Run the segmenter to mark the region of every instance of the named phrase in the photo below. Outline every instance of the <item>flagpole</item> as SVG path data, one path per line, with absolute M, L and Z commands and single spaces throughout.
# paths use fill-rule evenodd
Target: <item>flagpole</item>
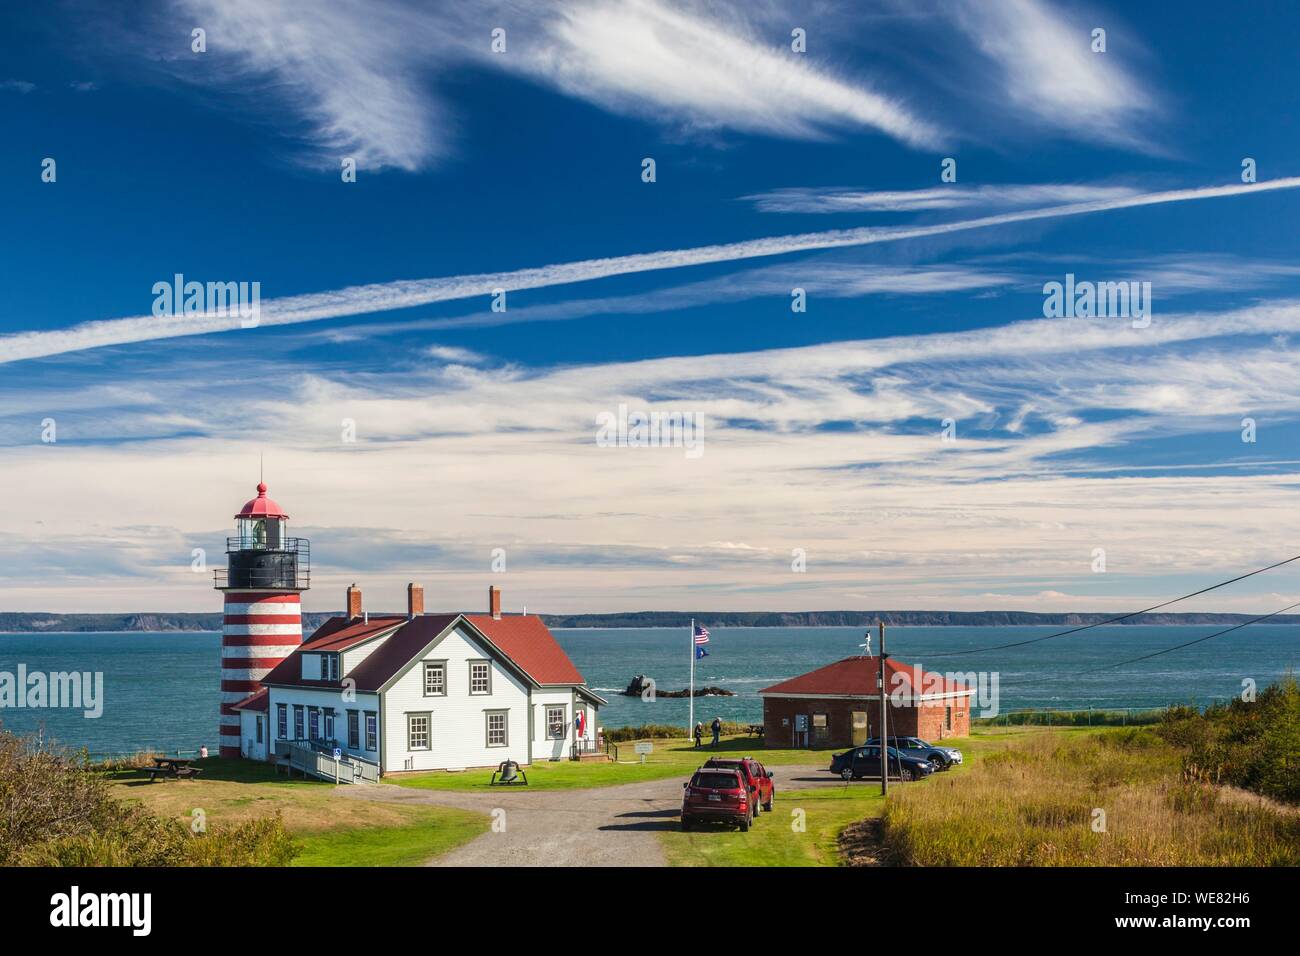
M 693 717 L 694 699 L 694 666 L 696 655 L 694 639 L 694 619 L 691 619 L 690 628 L 690 639 L 689 643 L 690 649 L 690 687 L 688 727 L 688 739 L 693 735 L 695 722 Z

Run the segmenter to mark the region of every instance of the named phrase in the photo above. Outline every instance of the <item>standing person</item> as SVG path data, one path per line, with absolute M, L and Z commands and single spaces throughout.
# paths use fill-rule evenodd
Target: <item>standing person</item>
M 715 717 L 711 724 L 712 736 L 712 743 L 713 749 L 717 749 L 720 740 L 721 726 L 720 717 L 716 716 Z
M 703 727 L 702 722 L 696 722 L 693 729 L 694 743 L 695 749 L 700 749 L 702 745 Z

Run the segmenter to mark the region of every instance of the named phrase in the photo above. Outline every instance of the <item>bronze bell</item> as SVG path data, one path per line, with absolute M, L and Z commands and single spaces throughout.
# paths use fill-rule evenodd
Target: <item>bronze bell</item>
M 508 760 L 503 762 L 500 768 L 500 782 L 505 783 L 513 783 L 518 777 L 519 765 L 514 760 Z

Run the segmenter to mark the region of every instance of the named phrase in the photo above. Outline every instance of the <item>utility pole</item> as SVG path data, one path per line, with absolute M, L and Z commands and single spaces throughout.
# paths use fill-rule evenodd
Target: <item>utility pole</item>
M 880 752 L 881 780 L 881 796 L 887 796 L 888 786 L 887 708 L 886 678 L 885 627 L 884 622 L 879 622 L 879 671 L 878 678 L 880 698 L 879 738 Z

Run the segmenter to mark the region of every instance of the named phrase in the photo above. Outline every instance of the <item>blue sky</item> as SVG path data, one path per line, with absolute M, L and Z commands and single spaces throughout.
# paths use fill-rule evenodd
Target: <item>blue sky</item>
M 1202 3 L 1173 18 L 1156 6 L 1039 3 L 703 4 L 660 1 L 508 4 L 327 3 L 306 17 L 292 4 L 187 0 L 122 10 L 85 3 L 6 12 L 0 92 L 6 135 L 0 170 L 6 224 L 0 308 L 0 444 L 14 493 L 0 509 L 8 608 L 62 610 L 214 608 L 191 549 L 213 552 L 265 455 L 268 483 L 315 548 L 318 574 L 307 607 L 333 608 L 354 578 L 394 607 L 407 580 L 423 580 L 434 608 L 474 604 L 489 579 L 535 610 L 814 608 L 1115 609 L 1287 556 L 1295 520 L 1300 396 L 1290 342 L 1300 327 L 1293 38 L 1300 14 L 1284 3 L 1254 5 L 1251 18 Z M 1044 318 L 1044 285 L 1071 273 L 1081 280 L 1150 282 L 1151 324 L 1134 329 L 1126 318 Z M 262 313 L 256 329 L 221 316 L 153 317 L 154 284 L 178 273 L 196 281 L 260 282 Z M 700 416 L 705 451 L 600 446 L 595 421 L 618 408 Z M 1273 611 L 1300 590 L 1287 575 L 1260 578 L 1201 607 Z M 509 555 L 504 580 L 489 571 L 493 548 Z M 791 311 L 791 289 L 806 290 L 807 312 Z M 1242 183 L 1242 159 L 1255 160 L 1258 182 Z M 506 311 L 491 311 L 493 287 L 506 288 Z M 956 182 L 940 180 L 944 159 L 956 159 Z

